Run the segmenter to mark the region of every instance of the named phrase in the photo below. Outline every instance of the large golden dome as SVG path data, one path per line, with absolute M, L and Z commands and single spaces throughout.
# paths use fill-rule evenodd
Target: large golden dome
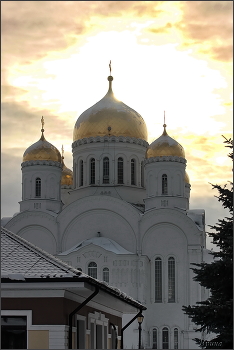
M 73 141 L 75 141 L 84 138 L 99 136 L 117 136 L 132 137 L 147 140 L 147 127 L 141 115 L 134 110 L 115 98 L 112 89 L 112 84 L 113 76 L 108 76 L 109 85 L 109 89 L 106 95 L 101 100 L 81 114 L 75 125 L 73 135 Z
M 168 135 L 166 131 L 166 126 L 164 123 L 164 131 L 162 135 L 160 137 L 150 144 L 146 152 L 146 158 L 156 157 L 165 156 L 176 156 L 185 158 L 185 153 L 183 147 L 175 140 Z
M 27 161 L 38 160 L 49 160 L 59 162 L 61 163 L 61 155 L 57 148 L 50 143 L 46 140 L 43 133 L 45 129 L 41 128 L 42 134 L 40 140 L 35 143 L 26 149 L 23 156 L 23 162 Z M 42 127 L 44 124 L 44 120 L 42 116 Z

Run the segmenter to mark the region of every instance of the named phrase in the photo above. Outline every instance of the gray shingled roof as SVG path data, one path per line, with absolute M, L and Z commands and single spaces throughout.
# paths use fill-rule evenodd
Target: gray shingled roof
M 29 242 L 4 228 L 1 228 L 1 276 L 10 278 L 13 275 L 19 274 L 25 278 L 34 277 L 32 278 L 41 277 L 41 278 L 68 277 L 79 276 L 81 273 L 77 270 Z
M 137 308 L 144 310 L 146 309 L 141 303 L 128 296 L 117 288 L 108 285 L 107 283 L 99 281 L 81 272 L 29 242 L 15 234 L 2 227 L 1 228 L 1 278 L 5 280 L 11 280 L 28 281 L 31 279 L 57 279 L 70 278 L 70 280 L 80 281 L 90 283 L 97 286 L 110 294 L 114 295 Z

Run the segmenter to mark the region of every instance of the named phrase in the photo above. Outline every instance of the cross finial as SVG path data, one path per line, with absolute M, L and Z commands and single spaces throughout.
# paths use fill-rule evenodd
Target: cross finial
M 163 123 L 164 130 L 163 134 L 166 135 L 167 134 L 166 131 L 166 126 L 167 126 L 165 122 L 165 110 L 164 112 L 164 125 Z
M 44 127 L 45 121 L 44 123 L 44 118 L 42 115 L 41 122 L 42 126 L 41 133 L 42 131 L 41 140 L 44 140 L 44 133 L 43 135 L 44 131 Z
M 110 77 L 111 75 L 111 59 L 109 65 L 110 73 Z
M 42 116 L 41 120 L 42 128 L 42 133 L 44 130 L 44 123 L 45 125 L 44 121 L 44 117 Z
M 64 159 L 64 151 L 63 144 L 61 149 L 62 153 L 62 159 Z

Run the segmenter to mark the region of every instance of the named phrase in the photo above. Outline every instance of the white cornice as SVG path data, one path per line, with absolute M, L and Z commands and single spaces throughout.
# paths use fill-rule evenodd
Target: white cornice
M 36 165 L 40 165 L 55 166 L 61 168 L 63 167 L 62 163 L 54 161 L 42 160 L 33 160 L 29 161 L 26 161 L 22 163 L 21 164 L 22 169 L 24 167 Z
M 93 137 L 85 138 L 73 142 L 72 146 L 73 150 L 74 148 L 85 144 L 104 142 L 113 142 L 120 143 L 118 142 L 126 143 L 137 144 L 142 146 L 146 148 L 149 146 L 148 142 L 144 140 L 135 138 L 120 136 L 101 136 L 103 137 L 98 136 L 97 137 Z
M 144 165 L 157 162 L 163 162 L 167 161 L 172 162 L 177 162 L 185 164 L 187 163 L 186 159 L 182 157 L 176 156 L 159 156 L 155 157 L 152 157 L 148 159 L 145 159 L 144 164 Z

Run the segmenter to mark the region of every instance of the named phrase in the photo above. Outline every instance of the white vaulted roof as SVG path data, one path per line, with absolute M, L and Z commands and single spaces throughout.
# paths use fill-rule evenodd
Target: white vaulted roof
M 116 254 L 135 254 L 127 250 L 113 240 L 105 237 L 93 237 L 93 238 L 85 240 L 82 241 L 77 244 L 68 250 L 63 252 L 58 255 L 62 256 L 67 255 L 73 252 L 77 251 L 82 248 L 91 244 L 101 247 L 106 250 L 112 252 Z

